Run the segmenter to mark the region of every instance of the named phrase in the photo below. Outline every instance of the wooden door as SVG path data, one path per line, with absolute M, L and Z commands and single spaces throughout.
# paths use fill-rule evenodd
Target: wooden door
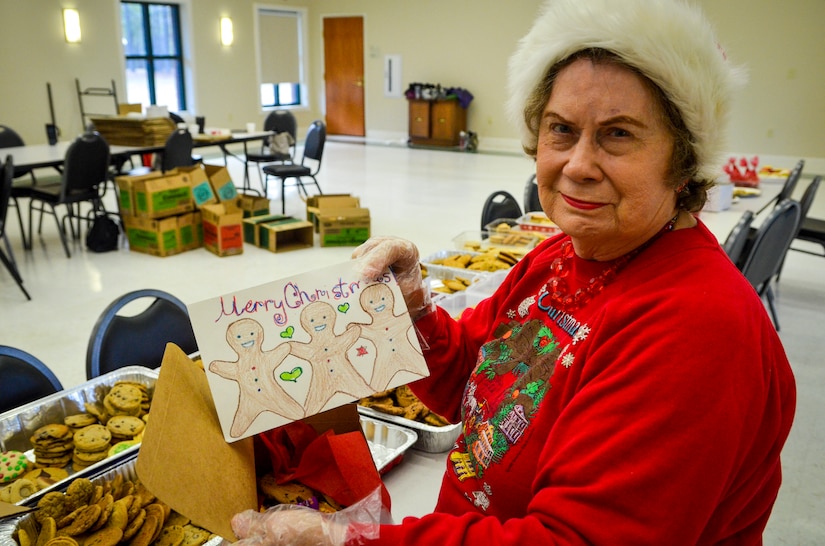
M 324 58 L 324 71 L 326 102 L 326 112 L 327 134 L 365 136 L 364 91 L 363 17 L 330 17 L 323 19 Z

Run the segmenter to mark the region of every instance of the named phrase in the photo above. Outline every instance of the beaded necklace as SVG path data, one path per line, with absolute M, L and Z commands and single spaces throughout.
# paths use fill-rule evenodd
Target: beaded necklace
M 574 293 L 570 294 L 567 280 L 570 272 L 569 264 L 575 254 L 571 239 L 567 239 L 561 246 L 561 256 L 554 259 L 550 266 L 550 270 L 553 275 L 545 285 L 549 295 L 550 304 L 561 311 L 568 313 L 579 309 L 588 303 L 602 291 L 615 277 L 618 272 L 632 259 L 666 232 L 672 231 L 678 217 L 678 212 L 660 231 L 645 243 L 628 253 L 616 259 L 612 260 L 598 276 L 591 278 L 586 286 L 579 288 Z

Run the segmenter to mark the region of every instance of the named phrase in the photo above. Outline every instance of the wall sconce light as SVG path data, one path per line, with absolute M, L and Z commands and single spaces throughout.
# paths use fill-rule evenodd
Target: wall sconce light
M 65 8 L 63 11 L 64 33 L 66 42 L 71 43 L 81 43 L 81 32 L 78 9 Z
M 232 46 L 234 39 L 233 26 L 232 19 L 228 17 L 221 17 L 220 22 L 221 45 L 226 46 Z

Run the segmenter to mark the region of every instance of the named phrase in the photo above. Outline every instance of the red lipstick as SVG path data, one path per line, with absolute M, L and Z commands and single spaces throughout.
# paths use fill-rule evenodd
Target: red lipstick
M 605 205 L 602 203 L 598 203 L 583 201 L 578 200 L 563 194 L 561 194 L 566 203 L 575 208 L 582 210 L 594 210 Z

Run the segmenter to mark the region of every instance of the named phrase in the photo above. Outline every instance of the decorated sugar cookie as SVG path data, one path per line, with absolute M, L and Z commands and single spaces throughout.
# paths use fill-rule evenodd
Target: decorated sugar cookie
M 24 453 L 14 450 L 0 452 L 0 483 L 6 483 L 16 479 L 24 474 L 29 469 L 29 463 Z

